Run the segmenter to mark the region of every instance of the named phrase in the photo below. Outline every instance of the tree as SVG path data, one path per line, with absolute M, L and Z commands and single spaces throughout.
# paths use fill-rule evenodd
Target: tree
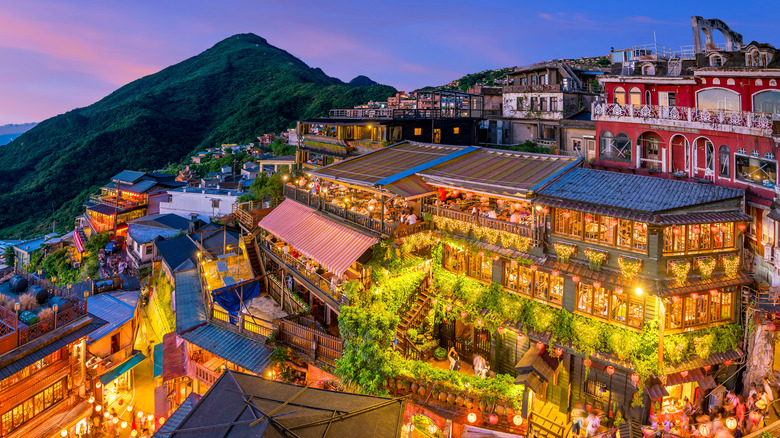
M 285 142 L 282 138 L 277 138 L 271 143 L 270 147 L 272 152 L 274 156 L 286 156 L 293 155 L 297 149 L 296 145 L 289 144 Z
M 3 253 L 3 257 L 5 261 L 5 264 L 9 266 L 14 266 L 15 264 L 16 258 L 14 249 L 12 245 L 7 245 Z

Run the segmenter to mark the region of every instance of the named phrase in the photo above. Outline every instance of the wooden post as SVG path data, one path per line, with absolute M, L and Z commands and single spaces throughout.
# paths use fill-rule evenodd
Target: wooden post
M 380 209 L 380 218 L 382 230 L 384 231 L 385 221 L 385 212 L 384 214 L 385 208 L 385 196 L 381 194 Z
M 663 342 L 664 332 L 665 312 L 665 308 L 661 299 L 662 298 L 656 297 L 659 310 L 659 336 L 658 355 L 659 371 L 659 375 L 664 375 L 663 370 Z

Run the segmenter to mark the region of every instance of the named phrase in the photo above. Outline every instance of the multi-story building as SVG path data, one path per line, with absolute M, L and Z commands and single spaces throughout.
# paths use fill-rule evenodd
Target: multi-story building
M 87 212 L 82 216 L 85 228 L 90 228 L 93 233 L 111 231 L 123 235 L 126 231 L 126 223 L 130 220 L 159 212 L 159 203 L 168 197 L 166 192 L 170 189 L 187 185 L 175 180 L 175 175 L 141 172 L 125 170 L 111 178 L 111 182 L 102 188 L 100 194 L 92 195 L 89 201 L 84 203 Z
M 597 165 L 614 170 L 630 169 L 638 173 L 744 189 L 746 193 L 746 210 L 753 218 L 748 232 L 751 263 L 759 280 L 773 286 L 780 285 L 777 267 L 773 265 L 778 235 L 776 218 L 780 217 L 773 209 L 777 182 L 777 145 L 780 140 L 780 87 L 780 59 L 774 46 L 752 42 L 744 45 L 742 37 L 721 21 L 692 17 L 695 45 L 675 51 L 654 45 L 614 51 L 612 71 L 600 79 L 607 99 L 593 105 L 599 143 Z M 713 44 L 712 32 L 721 32 L 726 38 L 725 46 Z
M 567 137 L 564 133 L 566 127 L 563 122 L 582 113 L 588 114 L 591 102 L 595 101 L 601 89 L 596 79 L 604 72 L 573 69 L 560 60 L 538 64 L 509 73 L 509 78 L 513 80 L 513 84 L 503 87 L 503 104 L 501 117 L 509 122 L 508 139 L 506 143 L 515 144 L 529 141 L 556 149 L 569 150 L 576 148 L 584 155 L 587 148 L 587 138 L 582 137 L 590 135 L 592 141 L 592 132 Z M 596 127 L 580 123 L 579 129 L 592 130 Z M 590 122 L 590 117 L 580 117 L 581 121 Z
M 100 413 L 100 403 L 94 404 L 88 400 L 89 394 L 94 394 L 96 389 L 86 372 L 87 336 L 107 323 L 88 314 L 86 301 L 66 288 L 59 288 L 18 269 L 8 268 L 0 272 L 0 290 L 6 306 L 0 306 L 0 435 L 7 438 L 26 437 L 46 437 L 83 435 L 91 430 L 93 413 Z
M 243 192 L 237 189 L 232 190 L 215 188 L 181 187 L 166 191 L 166 197 L 161 199 L 158 205 L 158 212 L 162 214 L 174 214 L 190 220 L 198 219 L 208 222 L 215 218 L 226 216 L 232 212 L 233 206 L 238 198 Z

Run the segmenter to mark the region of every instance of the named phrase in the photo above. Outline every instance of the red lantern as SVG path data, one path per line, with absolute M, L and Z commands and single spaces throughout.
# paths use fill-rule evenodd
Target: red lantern
M 515 415 L 512 417 L 512 421 L 515 426 L 521 426 L 523 422 L 523 418 L 519 415 Z
M 736 418 L 735 417 L 731 417 L 726 420 L 726 426 L 731 430 L 735 430 L 738 424 L 738 422 Z
M 572 276 L 572 281 L 575 283 L 579 283 L 580 281 L 580 277 L 576 275 Z
M 667 379 L 667 376 L 665 375 L 661 375 L 660 377 L 659 375 L 659 379 L 662 383 L 666 383 Z
M 583 361 L 584 366 L 589 368 L 592 364 L 592 361 L 587 356 Z
M 481 258 L 482 257 L 484 256 L 484 251 L 479 251 L 478 254 Z
M 491 414 L 489 418 L 489 422 L 494 425 L 498 423 L 498 416 L 495 414 Z
M 537 341 L 536 344 L 537 349 L 542 350 L 544 350 L 545 346 L 545 344 L 541 341 Z
M 543 206 L 541 210 L 543 214 L 548 214 L 550 212 L 549 208 L 545 206 L 544 208 Z
M 720 231 L 725 233 L 726 232 L 730 229 L 729 228 L 726 224 L 720 226 Z
M 554 352 L 557 357 L 561 357 L 563 353 L 563 352 L 562 348 L 558 347 L 556 347 L 554 351 Z
M 679 235 L 680 233 L 681 232 L 679 227 L 673 227 L 672 231 L 674 235 Z
M 571 212 L 569 211 L 564 211 L 562 215 L 564 218 L 569 219 L 571 216 Z
M 761 420 L 761 414 L 757 411 L 751 411 L 749 415 L 749 419 L 752 423 L 756 424 L 760 422 Z
M 590 215 L 588 214 L 584 216 L 584 218 L 585 222 L 589 223 L 593 221 L 593 217 Z
M 771 332 L 775 331 L 776 329 L 776 325 L 774 324 L 775 323 L 771 321 L 766 325 L 766 329 Z
M 607 374 L 611 376 L 615 373 L 615 368 L 612 366 L 607 366 L 606 369 Z
M 743 232 L 746 231 L 747 227 L 747 224 L 743 223 L 745 222 L 740 222 L 738 225 L 739 230 Z
M 478 326 L 481 326 L 482 324 L 482 319 L 480 318 L 478 318 L 476 322 L 477 327 Z
M 639 377 L 637 374 L 633 373 L 630 377 L 633 384 L 636 385 L 637 385 L 639 381 Z
M 505 327 L 499 326 L 497 329 L 498 334 L 501 335 L 503 334 L 505 329 L 503 328 Z
M 700 227 L 697 225 L 693 227 L 693 230 L 692 230 L 695 235 L 699 235 L 701 231 Z
M 468 314 L 467 311 L 464 310 L 463 312 L 462 310 L 460 314 L 463 319 L 465 319 L 466 318 Z
M 726 360 L 722 363 L 724 363 L 724 365 L 728 367 L 729 366 L 733 363 L 732 362 L 731 360 Z
M 702 368 L 707 372 L 711 369 L 711 365 L 704 365 Z
M 484 333 L 480 333 L 480 337 L 481 341 L 486 341 L 487 339 L 487 335 Z
M 635 229 L 638 231 L 642 231 L 644 227 L 644 224 L 640 223 L 636 223 L 635 225 Z
M 680 301 L 680 297 L 676 295 L 674 296 L 672 296 L 672 300 L 674 303 L 678 303 Z
M 687 370 L 684 370 L 680 372 L 680 374 L 682 378 L 686 378 L 688 375 L 689 374 Z
M 551 272 L 552 276 L 557 277 L 560 275 L 560 271 L 558 270 L 554 270 Z
M 611 227 L 613 227 L 617 226 L 618 222 L 619 221 L 615 218 L 611 218 L 609 222 Z
M 533 272 L 534 271 L 538 270 L 538 266 L 534 264 L 532 264 L 531 266 L 530 264 L 530 268 Z
M 472 412 L 467 415 L 467 421 L 472 424 L 476 422 L 477 418 L 477 415 L 473 412 Z
M 718 291 L 717 289 L 713 289 L 708 292 L 713 296 L 717 296 L 719 292 Z
M 693 300 L 697 300 L 699 297 L 700 296 L 696 293 L 692 293 L 690 296 Z
M 619 286 L 616 286 L 614 292 L 618 295 L 622 295 L 623 291 L 623 288 Z
M 500 258 L 500 256 L 499 255 L 495 255 L 493 258 L 494 261 L 498 261 Z
M 522 341 L 523 337 L 523 334 L 521 333 L 517 333 L 516 340 L 519 341 L 517 342 Z
M 713 224 L 712 226 L 711 224 L 711 228 L 710 226 L 712 232 L 714 233 L 718 232 L 719 227 L 717 225 Z
M 600 289 L 601 287 L 601 282 L 599 281 L 594 281 L 593 283 L 593 287 L 597 289 Z
M 698 429 L 698 430 L 702 437 L 708 437 L 711 431 L 709 425 L 705 423 L 706 424 L 701 424 Z

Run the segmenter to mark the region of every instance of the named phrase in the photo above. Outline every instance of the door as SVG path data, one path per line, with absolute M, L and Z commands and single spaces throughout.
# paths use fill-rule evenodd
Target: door
M 441 143 L 441 129 L 434 129 L 433 132 L 433 143 L 437 144 Z
M 113 354 L 117 353 L 120 349 L 120 334 L 118 333 L 111 336 L 111 354 Z
M 689 146 L 687 139 L 679 135 L 672 139 L 672 172 L 688 172 L 690 167 Z

